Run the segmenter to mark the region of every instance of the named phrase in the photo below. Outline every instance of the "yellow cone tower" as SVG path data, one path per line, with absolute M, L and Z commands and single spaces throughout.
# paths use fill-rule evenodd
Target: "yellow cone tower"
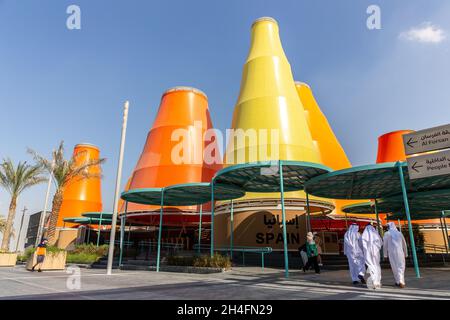
M 279 155 L 275 158 L 270 151 L 270 132 L 268 132 L 267 147 L 268 153 L 263 156 L 254 150 L 262 147 L 258 140 L 255 144 L 251 142 L 245 144 L 245 160 L 238 159 L 239 147 L 237 143 L 229 144 L 226 155 L 225 164 L 232 164 L 256 161 L 279 160 L 299 160 L 320 163 L 320 157 L 315 147 L 308 127 L 304 109 L 296 91 L 290 65 L 286 57 L 281 44 L 277 22 L 273 18 L 264 17 L 255 21 L 252 27 L 251 46 L 243 71 L 239 97 L 236 104 L 233 116 L 232 129 L 256 130 L 259 135 L 261 130 L 279 130 Z M 257 154 L 257 159 L 251 156 Z
M 230 137 L 225 155 L 224 166 L 258 161 L 285 160 L 321 163 L 321 159 L 317 144 L 312 137 L 304 108 L 297 93 L 290 65 L 283 50 L 279 35 L 278 23 L 272 18 L 264 17 L 255 21 L 252 26 L 250 50 L 243 69 L 239 96 L 234 111 L 231 127 L 234 131 L 234 137 Z M 278 225 L 273 227 L 266 221 L 280 220 L 280 193 L 247 193 L 243 198 L 235 200 L 234 237 L 235 245 L 248 246 L 262 245 L 282 249 L 281 230 Z M 287 228 L 289 250 L 296 250 L 304 241 L 305 227 L 304 218 L 306 194 L 302 191 L 285 193 L 285 198 L 289 203 L 286 213 L 287 220 L 292 221 Z M 217 211 L 216 245 L 226 245 L 230 238 L 230 224 L 227 204 L 221 204 Z M 312 211 L 330 210 L 333 206 L 327 201 L 318 202 L 316 198 L 310 197 Z

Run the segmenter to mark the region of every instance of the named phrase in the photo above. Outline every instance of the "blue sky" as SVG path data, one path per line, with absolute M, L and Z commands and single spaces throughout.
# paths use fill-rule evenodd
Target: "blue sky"
M 168 88 L 179 85 L 195 86 L 208 94 L 214 126 L 223 131 L 230 126 L 233 109 L 238 95 L 242 69 L 250 43 L 250 25 L 259 16 L 271 16 L 278 20 L 282 42 L 296 79 L 310 84 L 317 99 L 353 165 L 373 163 L 376 157 L 377 137 L 386 132 L 401 129 L 421 129 L 450 122 L 450 1 L 355 1 L 298 0 L 288 1 L 238 0 L 217 1 L 203 0 L 182 1 L 30 0 L 0 0 L 0 108 L 2 115 L 0 130 L 0 158 L 9 157 L 16 161 L 29 159 L 25 149 L 29 147 L 48 155 L 60 140 L 64 140 L 68 156 L 76 143 L 88 142 L 98 145 L 107 161 L 104 167 L 103 196 L 105 210 L 111 210 L 119 143 L 123 100 L 131 100 L 123 182 L 128 178 L 139 156 L 147 133 L 154 119 L 162 92 Z M 18 209 L 25 205 L 33 212 L 43 209 L 45 184 L 24 193 L 20 199 Z M 71 3 L 81 7 L 81 30 L 67 30 L 66 25 L 66 9 Z M 366 26 L 366 9 L 373 3 L 381 8 L 381 30 L 368 30 Z M 0 214 L 6 215 L 9 199 L 7 194 L 0 190 Z

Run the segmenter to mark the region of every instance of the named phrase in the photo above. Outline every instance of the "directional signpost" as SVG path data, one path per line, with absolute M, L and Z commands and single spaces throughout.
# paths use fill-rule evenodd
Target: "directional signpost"
M 440 175 L 450 174 L 450 124 L 410 133 L 403 136 L 404 147 L 406 155 L 413 155 L 407 159 L 409 179 L 417 179 Z M 408 221 L 408 226 L 415 268 L 417 277 L 420 277 L 413 233 L 409 208 L 408 197 L 405 186 L 405 181 L 402 170 L 399 170 L 403 196 L 405 213 Z
M 403 135 L 403 139 L 405 151 L 406 155 L 410 155 L 449 148 L 450 148 L 450 124 L 414 132 Z
M 407 159 L 408 165 L 408 170 L 410 179 L 416 179 L 428 177 L 441 175 L 450 174 L 450 150 L 445 150 L 438 152 L 411 157 Z
M 450 174 L 450 150 L 437 151 L 450 148 L 450 124 L 445 125 L 418 131 L 403 135 L 404 146 L 406 155 L 414 155 L 414 156 L 407 158 L 408 166 L 408 172 L 411 179 L 419 179 L 434 176 Z

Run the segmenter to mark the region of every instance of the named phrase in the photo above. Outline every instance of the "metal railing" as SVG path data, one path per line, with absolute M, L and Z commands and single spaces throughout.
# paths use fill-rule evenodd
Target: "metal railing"
M 174 253 L 175 252 L 183 249 L 184 245 L 182 244 L 161 242 L 161 248 L 162 250 L 166 250 L 170 253 Z M 148 247 L 151 254 L 152 250 L 152 249 L 157 250 L 158 242 L 156 241 L 139 241 L 138 243 L 138 247 L 140 248 L 144 248 Z
M 245 266 L 245 253 L 252 253 L 261 254 L 261 267 L 264 271 L 264 265 L 265 255 L 270 253 L 273 251 L 271 247 L 248 247 L 244 246 L 228 247 L 218 247 L 214 246 L 214 251 L 225 252 L 230 252 L 230 258 L 233 259 L 233 253 L 238 252 L 242 253 L 242 265 Z M 194 244 L 193 249 L 200 252 L 204 250 L 209 252 L 211 246 L 207 245 L 202 245 Z
M 130 241 L 122 241 L 122 243 L 124 247 L 128 247 L 132 245 L 134 243 Z M 114 243 L 114 245 L 119 245 L 120 247 L 120 240 L 115 240 Z M 109 245 L 110 241 L 109 240 L 105 240 L 105 244 Z
M 424 244 L 426 245 L 422 245 L 416 246 L 416 251 L 422 259 L 426 262 L 429 258 L 430 255 L 440 255 L 442 259 L 443 264 L 446 265 L 446 257 L 449 254 L 446 246 L 442 245 L 428 244 Z M 408 250 L 409 258 L 412 263 L 412 250 L 410 246 L 408 246 Z

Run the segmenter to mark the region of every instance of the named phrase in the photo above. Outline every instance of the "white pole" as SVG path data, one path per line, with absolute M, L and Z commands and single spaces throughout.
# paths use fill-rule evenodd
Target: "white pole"
M 55 164 L 55 161 L 54 156 L 52 160 L 51 170 L 49 174 L 48 182 L 45 200 L 43 212 L 41 214 L 35 244 L 35 246 L 39 245 L 40 242 L 43 235 L 45 220 L 45 216 L 46 216 L 49 198 L 51 186 L 53 172 Z M 54 151 L 53 150 L 52 157 L 54 153 Z
M 125 143 L 127 123 L 129 103 L 127 100 L 124 105 L 123 118 L 120 148 L 118 166 L 117 171 L 115 191 L 114 200 L 113 214 L 110 235 L 107 268 L 107 275 L 112 275 L 112 269 L 114 250 L 115 238 L 116 226 L 118 211 L 118 203 L 120 195 L 121 180 L 122 172 L 123 159 Z

